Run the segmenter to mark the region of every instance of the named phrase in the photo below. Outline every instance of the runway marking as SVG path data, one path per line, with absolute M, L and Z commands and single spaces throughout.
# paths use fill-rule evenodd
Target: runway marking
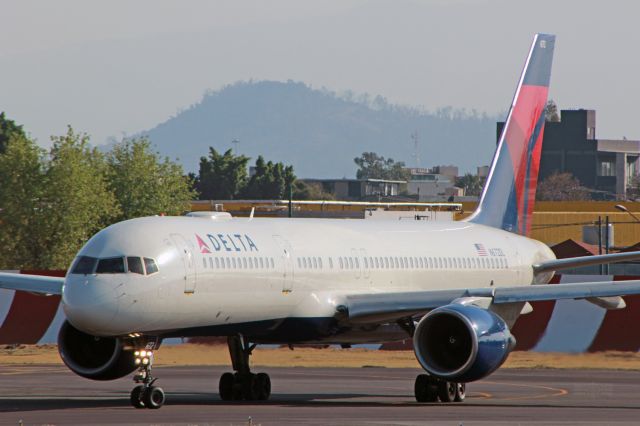
M 491 384 L 496 385 L 503 385 L 527 388 L 534 388 L 547 390 L 555 392 L 551 394 L 545 393 L 523 396 L 500 398 L 492 398 L 495 400 L 512 401 L 517 400 L 540 399 L 544 398 L 564 396 L 569 394 L 569 391 L 566 389 L 547 386 L 539 385 L 518 383 L 506 382 L 502 382 L 484 381 L 483 383 Z
M 67 371 L 62 367 L 50 367 L 28 366 L 20 366 L 18 367 L 9 367 L 0 372 L 0 376 L 21 375 L 39 373 L 62 373 Z

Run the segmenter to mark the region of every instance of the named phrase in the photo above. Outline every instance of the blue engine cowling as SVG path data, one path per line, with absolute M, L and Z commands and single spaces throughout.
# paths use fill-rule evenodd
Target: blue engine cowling
M 423 317 L 417 325 L 413 338 L 414 351 L 417 359 L 423 368 L 431 375 L 452 382 L 471 382 L 487 376 L 501 366 L 515 345 L 515 340 L 504 320 L 491 311 L 471 305 L 451 304 L 433 310 Z

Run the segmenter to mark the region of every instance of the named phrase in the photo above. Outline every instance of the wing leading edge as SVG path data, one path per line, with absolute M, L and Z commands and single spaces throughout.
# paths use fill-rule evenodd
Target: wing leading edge
M 474 297 L 491 298 L 493 304 L 499 304 L 566 299 L 593 299 L 640 294 L 640 280 L 626 281 L 591 282 L 556 285 L 538 285 L 503 287 L 489 287 L 470 289 L 440 290 L 352 295 L 346 296 L 345 305 L 340 311 L 347 314 L 349 322 L 360 323 L 392 321 L 404 318 L 424 314 L 432 309 L 452 303 L 457 299 Z
M 0 288 L 9 289 L 34 293 L 42 295 L 61 295 L 64 282 L 64 278 L 60 277 L 43 276 L 12 273 L 0 273 Z

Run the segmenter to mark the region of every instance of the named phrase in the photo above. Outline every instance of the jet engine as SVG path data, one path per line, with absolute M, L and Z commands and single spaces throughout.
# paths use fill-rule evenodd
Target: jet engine
M 62 326 L 58 335 L 58 350 L 63 361 L 70 370 L 83 377 L 95 380 L 113 380 L 127 375 L 136 369 L 134 352 L 134 348 L 119 338 L 109 337 L 98 337 L 87 334 L 74 327 L 66 320 Z
M 491 311 L 471 305 L 451 304 L 432 310 L 420 320 L 415 330 L 413 341 L 416 358 L 424 369 L 433 376 L 451 382 L 471 382 L 487 376 L 501 366 L 515 345 L 515 340 L 504 320 Z

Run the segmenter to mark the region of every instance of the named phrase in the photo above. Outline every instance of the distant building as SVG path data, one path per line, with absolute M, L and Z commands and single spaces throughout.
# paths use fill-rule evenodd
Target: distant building
M 483 178 L 484 178 L 488 177 L 490 169 L 490 167 L 488 166 L 478 166 L 477 169 L 477 176 Z
M 408 194 L 418 196 L 418 201 L 447 201 L 451 196 L 458 197 L 464 195 L 462 189 L 455 187 L 455 180 L 459 169 L 455 166 L 437 166 L 431 169 L 425 168 L 409 168 L 410 176 L 410 180 L 407 185 L 407 190 Z
M 592 195 L 594 199 L 625 199 L 627 189 L 633 178 L 638 177 L 640 150 L 640 141 L 603 139 L 596 139 L 596 111 L 580 109 L 578 110 L 561 110 L 561 122 L 546 122 L 545 126 L 539 177 L 540 182 L 556 172 L 568 172 L 575 176 L 583 186 L 593 190 Z M 497 138 L 499 139 L 504 123 L 500 121 L 497 125 Z
M 372 200 L 381 198 L 398 197 L 403 187 L 408 182 L 397 180 L 367 179 L 303 179 L 304 182 L 322 185 L 324 191 L 333 194 L 339 200 L 350 200 L 354 201 L 361 200 Z

